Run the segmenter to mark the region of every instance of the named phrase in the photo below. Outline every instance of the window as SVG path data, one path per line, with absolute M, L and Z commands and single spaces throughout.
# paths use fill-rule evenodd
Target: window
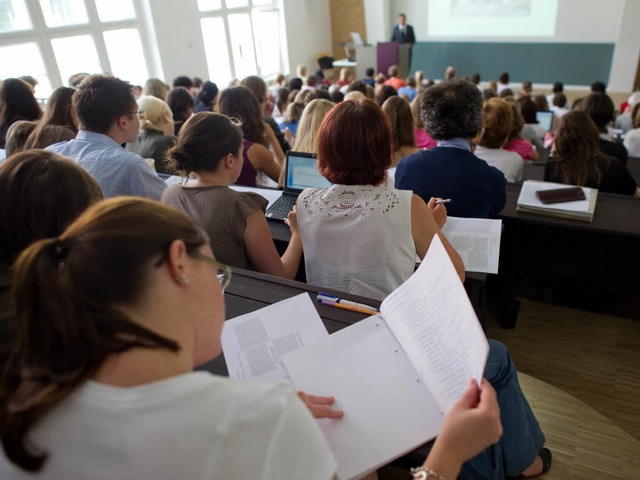
M 259 75 L 265 78 L 273 77 L 284 70 L 284 64 L 281 53 L 281 37 L 280 32 L 283 24 L 278 0 L 214 0 L 198 0 L 198 6 L 201 13 L 201 25 L 210 79 L 223 88 L 233 79 L 241 79 L 250 75 Z
M 30 75 L 37 79 L 36 96 L 40 98 L 48 98 L 53 88 L 66 84 L 70 75 L 81 72 L 95 73 L 109 72 L 135 84 L 143 84 L 149 76 L 150 66 L 146 60 L 153 57 L 147 52 L 143 26 L 138 14 L 141 10 L 140 0 L 0 0 L 0 78 Z

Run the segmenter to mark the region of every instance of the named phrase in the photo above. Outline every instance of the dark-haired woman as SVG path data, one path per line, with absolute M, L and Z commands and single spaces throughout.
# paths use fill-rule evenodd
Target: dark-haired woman
M 42 115 L 42 111 L 34 95 L 33 89 L 29 84 L 22 80 L 15 78 L 8 78 L 0 82 L 0 148 L 4 148 L 7 132 L 11 124 L 19 120 L 35 121 L 40 119 Z
M 382 299 L 407 279 L 414 272 L 416 255 L 423 258 L 434 235 L 439 234 L 460 276 L 464 280 L 464 266 L 459 255 L 441 234 L 440 229 L 446 221 L 446 208 L 433 199 L 428 204 L 409 191 L 402 191 L 386 185 L 386 170 L 391 166 L 392 152 L 392 140 L 389 122 L 382 110 L 371 100 L 366 99 L 359 102 L 345 101 L 333 108 L 323 120 L 318 133 L 318 169 L 333 185 L 326 189 L 307 189 L 297 198 L 298 222 L 303 241 L 307 279 L 309 283 L 370 297 Z
M 10 294 L 11 284 L 11 266 L 22 250 L 39 239 L 58 235 L 81 213 L 90 205 L 102 198 L 102 192 L 94 178 L 72 160 L 49 151 L 37 150 L 27 150 L 10 156 L 0 167 L 0 217 L 1 221 L 0 236 L 0 371 L 4 368 L 15 339 L 15 313 Z
M 221 354 L 220 337 L 225 315 L 223 290 L 230 280 L 230 269 L 214 258 L 205 233 L 180 212 L 151 200 L 119 196 L 91 207 L 58 237 L 36 242 L 21 255 L 15 266 L 15 299 L 20 322 L 15 354 L 0 381 L 0 438 L 4 454 L 0 454 L 0 477 L 15 480 L 39 478 L 108 480 L 113 478 L 171 480 L 179 478 L 203 480 L 290 479 L 328 480 L 335 477 L 336 462 L 319 427 L 288 382 L 263 384 L 237 381 L 192 369 Z M 461 463 L 500 438 L 502 432 L 495 391 L 485 382 L 471 385 L 446 417 L 440 434 L 423 467 L 449 479 L 457 478 Z M 332 398 L 301 395 L 315 416 L 338 419 L 342 413 L 331 409 Z
M 43 149 L 52 144 L 62 141 L 66 141 L 74 138 L 78 131 L 78 120 L 72 102 L 72 97 L 76 89 L 67 87 L 59 87 L 50 96 L 45 107 L 44 113 L 41 119 L 25 145 L 25 149 L 35 148 L 39 148 Z M 68 133 L 60 129 L 60 128 L 68 129 Z M 59 128 L 47 128 L 51 126 L 61 127 Z
M 187 184 L 170 186 L 163 192 L 162 201 L 185 213 L 205 230 L 212 242 L 212 248 L 217 258 L 231 266 L 254 270 L 290 279 L 295 277 L 300 263 L 302 248 L 295 212 L 291 212 L 288 219 L 291 231 L 291 242 L 282 257 L 277 254 L 264 213 L 268 202 L 264 198 L 254 193 L 233 191 L 229 186 L 237 181 L 243 167 L 243 147 L 242 130 L 226 116 L 209 112 L 201 112 L 187 120 L 180 133 L 177 145 L 168 152 L 169 165 L 179 171 L 195 175 L 195 181 Z
M 242 130 L 244 138 L 242 154 L 244 159 L 242 170 L 236 182 L 241 185 L 250 186 L 276 186 L 282 169 L 284 167 L 285 155 L 272 128 L 263 121 L 263 115 L 257 98 L 248 88 L 241 86 L 228 88 L 221 92 L 218 107 L 219 112 L 231 118 L 236 118 L 242 122 Z
M 587 113 L 574 109 L 563 116 L 555 139 L 552 160 L 545 166 L 545 177 L 546 181 L 596 188 L 603 192 L 615 193 L 640 197 L 640 189 L 624 164 L 617 158 L 608 156 L 601 152 L 599 145 L 600 137 L 598 129 Z

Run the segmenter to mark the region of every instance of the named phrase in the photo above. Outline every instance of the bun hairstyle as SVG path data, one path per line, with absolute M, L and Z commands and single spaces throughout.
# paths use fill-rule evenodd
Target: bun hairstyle
M 157 129 L 158 123 L 165 119 L 169 120 L 173 118 L 172 111 L 167 103 L 154 96 L 142 96 L 137 100 L 138 108 L 138 116 L 140 120 L 140 128 L 144 130 L 151 129 Z
M 175 352 L 180 348 L 177 343 L 130 319 L 119 307 L 133 304 L 147 293 L 150 273 L 164 265 L 169 247 L 177 239 L 184 241 L 187 254 L 195 256 L 200 247 L 210 244 L 206 234 L 183 214 L 156 201 L 133 197 L 116 197 L 98 203 L 89 208 L 58 237 L 39 240 L 27 248 L 19 257 L 14 266 L 14 288 L 18 325 L 13 353 L 0 379 L 0 437 L 5 453 L 9 460 L 26 471 L 36 472 L 42 469 L 48 455 L 29 438 L 30 430 L 47 414 L 81 385 L 91 378 L 109 356 L 137 348 L 164 349 Z
M 170 167 L 187 175 L 192 172 L 205 171 L 213 172 L 217 170 L 222 159 L 229 153 L 236 155 L 242 144 L 243 136 L 240 123 L 236 119 L 232 119 L 222 114 L 210 112 L 200 112 L 188 119 L 180 130 L 177 145 L 168 150 L 165 157 Z

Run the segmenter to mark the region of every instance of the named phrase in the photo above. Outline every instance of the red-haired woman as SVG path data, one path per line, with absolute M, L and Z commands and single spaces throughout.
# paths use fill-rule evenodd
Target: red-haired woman
M 389 122 L 382 110 L 372 100 L 346 101 L 333 108 L 322 122 L 318 134 L 318 169 L 334 185 L 326 189 L 307 189 L 300 196 L 297 203 L 299 228 L 302 236 L 307 279 L 310 283 L 375 298 L 383 298 L 407 279 L 414 272 L 416 255 L 423 258 L 435 233 L 440 236 L 461 278 L 464 279 L 464 265 L 459 255 L 439 231 L 446 221 L 446 208 L 433 199 L 427 204 L 418 196 L 409 191 L 402 191 L 385 185 L 386 173 L 392 158 L 392 142 Z

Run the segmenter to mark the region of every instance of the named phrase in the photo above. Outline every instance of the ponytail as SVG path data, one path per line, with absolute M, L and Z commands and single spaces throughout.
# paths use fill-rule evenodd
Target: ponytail
M 95 374 L 108 356 L 139 347 L 179 350 L 178 344 L 130 320 L 116 305 L 126 305 L 136 301 L 146 287 L 149 267 L 165 257 L 168 246 L 177 238 L 183 239 L 190 254 L 209 241 L 184 215 L 156 202 L 126 197 L 120 197 L 99 203 L 89 209 L 58 238 L 36 241 L 21 254 L 14 265 L 13 285 L 18 327 L 14 349 L 0 380 L 0 438 L 6 455 L 13 463 L 30 472 L 40 471 L 48 455 L 30 442 L 27 434 L 49 411 Z

